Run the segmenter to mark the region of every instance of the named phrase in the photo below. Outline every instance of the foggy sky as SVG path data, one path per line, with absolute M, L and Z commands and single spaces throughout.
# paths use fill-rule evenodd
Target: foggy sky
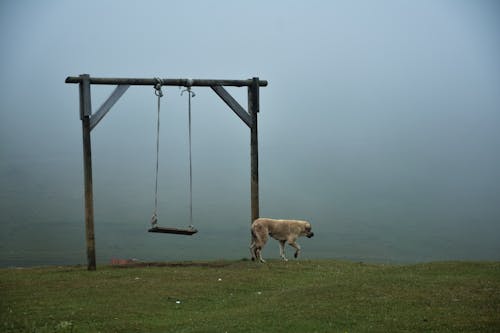
M 407 261 L 461 259 L 500 260 L 500 130 L 500 7 L 496 1 L 248 1 L 2 1 L 0 5 L 0 114 L 0 265 L 61 262 L 74 264 L 84 260 L 82 147 L 77 85 L 64 84 L 65 77 L 87 73 L 93 76 L 245 79 L 257 76 L 270 82 L 260 91 L 259 127 L 261 216 L 312 220 L 316 239 L 303 241 L 304 256 L 386 261 Z M 200 234 L 197 239 L 158 238 L 146 233 L 153 204 L 155 124 L 155 98 L 152 87 L 131 87 L 92 133 L 97 253 L 101 262 L 112 256 L 140 256 L 144 259 L 238 258 L 248 256 L 249 198 L 249 130 L 209 88 L 197 88 L 193 104 L 194 216 Z M 160 223 L 182 225 L 187 222 L 187 100 L 176 87 L 167 87 L 162 102 L 160 181 Z M 94 112 L 114 87 L 91 87 Z M 234 88 L 227 90 L 246 107 L 246 89 Z M 272 243 L 264 254 L 277 257 L 277 245 Z

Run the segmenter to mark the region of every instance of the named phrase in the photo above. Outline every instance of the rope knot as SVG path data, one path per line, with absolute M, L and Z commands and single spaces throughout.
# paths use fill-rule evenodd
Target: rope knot
M 155 91 L 155 95 L 159 97 L 163 97 L 162 87 L 163 83 L 163 80 L 160 78 L 156 77 L 155 79 L 157 83 L 156 83 L 154 87 Z
M 155 211 L 151 219 L 151 223 L 152 227 L 158 226 L 157 225 L 158 223 L 158 219 L 157 214 Z

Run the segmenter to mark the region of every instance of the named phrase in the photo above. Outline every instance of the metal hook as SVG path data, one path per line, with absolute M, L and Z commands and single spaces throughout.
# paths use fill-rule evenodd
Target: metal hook
M 182 97 L 183 93 L 187 91 L 190 95 L 191 97 L 195 97 L 197 95 L 192 91 L 190 86 L 187 86 L 186 89 L 185 89 L 181 91 L 181 95 Z
M 188 78 L 186 80 L 185 87 L 187 88 L 181 91 L 181 95 L 182 97 L 183 93 L 187 91 L 190 95 L 190 97 L 195 97 L 196 95 L 191 89 L 191 88 L 193 84 L 193 79 Z

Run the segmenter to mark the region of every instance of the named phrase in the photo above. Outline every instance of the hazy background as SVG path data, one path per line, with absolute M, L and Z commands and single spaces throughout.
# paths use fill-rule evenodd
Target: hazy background
M 93 76 L 245 79 L 257 76 L 270 82 L 262 91 L 259 126 L 261 216 L 310 219 L 317 237 L 301 241 L 305 258 L 334 258 L 364 261 L 403 262 L 455 259 L 500 260 L 500 4 L 496 1 L 156 1 L 4 1 L 0 1 L 0 266 L 86 263 L 83 206 L 82 142 L 78 106 L 78 86 L 63 83 L 66 77 L 87 73 Z M 131 87 L 92 133 L 97 259 L 103 264 L 114 257 L 147 260 L 238 259 L 248 256 L 250 213 L 249 130 L 209 88 L 196 88 L 193 106 L 194 219 L 200 232 L 193 238 L 146 233 L 153 207 L 155 132 L 155 98 L 152 87 Z M 160 181 L 160 224 L 187 226 L 188 206 L 187 97 L 176 87 L 167 87 L 162 102 Z M 110 86 L 92 86 L 94 112 L 114 88 Z M 246 107 L 246 88 L 227 89 Z M 278 245 L 274 240 L 264 251 L 265 257 L 278 257 Z

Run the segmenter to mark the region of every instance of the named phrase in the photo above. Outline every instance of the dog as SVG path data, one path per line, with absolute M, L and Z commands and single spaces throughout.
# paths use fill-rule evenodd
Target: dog
M 294 257 L 297 258 L 301 249 L 300 245 L 295 242 L 301 235 L 310 238 L 314 236 L 314 234 L 311 230 L 311 225 L 308 221 L 296 220 L 281 220 L 266 218 L 258 218 L 252 223 L 251 227 L 252 241 L 250 246 L 250 250 L 253 262 L 257 259 L 261 262 L 266 262 L 262 257 L 261 252 L 267 241 L 269 236 L 279 241 L 280 249 L 280 256 L 284 261 L 288 260 L 285 255 L 285 251 L 284 247 L 286 242 L 292 247 L 296 249 Z

